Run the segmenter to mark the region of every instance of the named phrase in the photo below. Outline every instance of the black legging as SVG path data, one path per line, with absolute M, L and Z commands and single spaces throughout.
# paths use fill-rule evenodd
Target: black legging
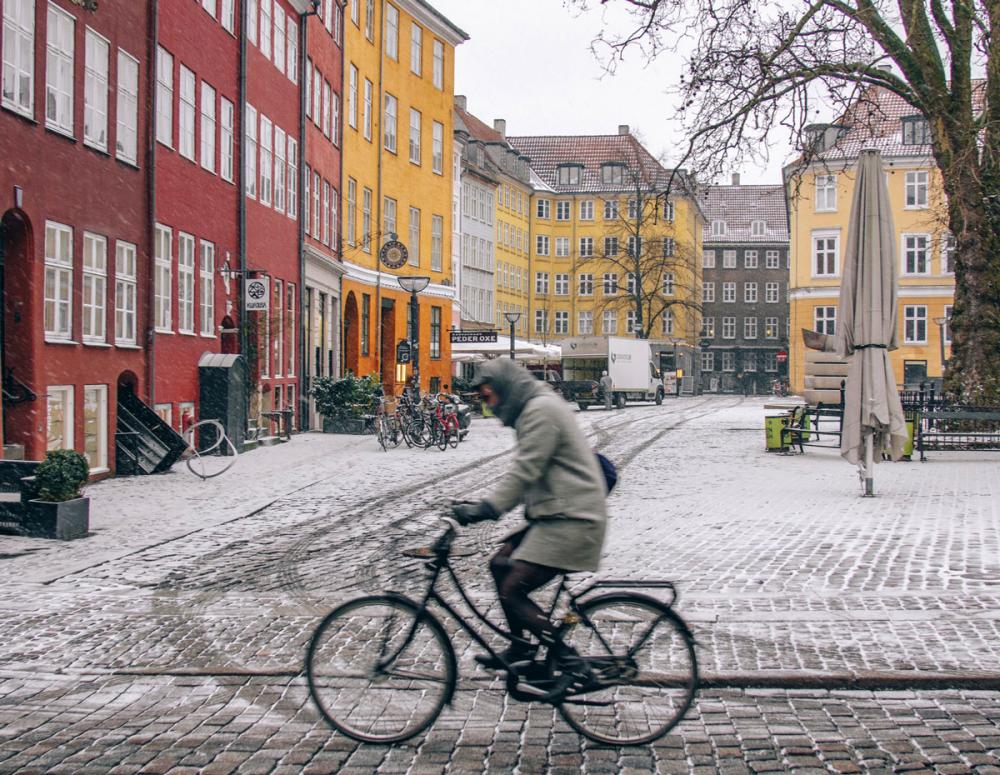
M 527 529 L 510 537 L 490 560 L 490 570 L 496 584 L 499 600 L 509 625 L 512 634 L 523 639 L 525 629 L 535 635 L 542 643 L 549 644 L 555 642 L 555 628 L 543 610 L 529 598 L 529 594 L 550 581 L 564 571 L 558 569 L 522 560 L 511 560 L 511 555 L 524 538 Z

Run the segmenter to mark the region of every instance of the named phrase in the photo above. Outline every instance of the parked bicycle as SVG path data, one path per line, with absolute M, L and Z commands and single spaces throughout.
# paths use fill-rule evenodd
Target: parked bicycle
M 414 417 L 406 427 L 406 436 L 413 445 L 428 448 L 435 445 L 443 451 L 449 446 L 456 447 L 461 439 L 461 431 L 456 407 L 442 394 L 437 395 L 425 395 L 422 400 L 419 416 Z
M 377 438 L 383 450 L 387 451 L 390 447 L 395 448 L 403 441 L 404 437 L 402 422 L 399 412 L 399 405 L 395 397 L 381 397 L 377 402 L 375 421 L 375 430 Z
M 673 609 L 677 593 L 671 581 L 598 580 L 577 591 L 568 591 L 566 576 L 561 577 L 548 616 L 560 615 L 559 636 L 572 651 L 555 655 L 541 648 L 529 664 L 516 667 L 503 658 L 503 649 L 494 649 L 472 623 L 436 590 L 442 572 L 451 580 L 472 617 L 508 642 L 526 642 L 491 622 L 471 601 L 449 563 L 458 523 L 445 517 L 446 529 L 431 546 L 403 553 L 426 560 L 428 585 L 418 601 L 397 593 L 360 597 L 342 604 L 326 616 L 313 633 L 306 656 L 306 671 L 310 693 L 324 718 L 341 733 L 361 742 L 394 743 L 410 739 L 431 725 L 446 704 L 451 704 L 457 684 L 458 665 L 451 638 L 429 605 L 433 601 L 475 641 L 506 666 L 506 689 L 513 699 L 553 704 L 572 728 L 597 743 L 635 746 L 653 741 L 668 733 L 687 713 L 699 685 L 694 639 L 684 620 Z M 656 590 L 669 593 L 669 603 L 630 589 Z

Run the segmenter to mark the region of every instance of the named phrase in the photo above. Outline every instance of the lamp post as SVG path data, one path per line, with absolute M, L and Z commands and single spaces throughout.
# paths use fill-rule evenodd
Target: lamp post
M 400 287 L 405 291 L 410 293 L 411 341 L 411 356 L 413 364 L 413 379 L 416 395 L 419 396 L 420 392 L 419 340 L 419 313 L 418 294 L 430 284 L 430 278 L 425 276 L 400 276 L 398 280 Z
M 512 312 L 505 312 L 504 315 L 509 324 L 510 350 L 510 359 L 515 360 L 515 325 L 521 317 L 521 312 L 517 311 Z
M 942 316 L 933 318 L 934 323 L 938 325 L 939 331 L 940 359 L 941 365 L 941 375 L 943 380 L 945 370 L 947 366 L 947 361 L 945 355 L 945 327 L 949 322 L 950 316 Z

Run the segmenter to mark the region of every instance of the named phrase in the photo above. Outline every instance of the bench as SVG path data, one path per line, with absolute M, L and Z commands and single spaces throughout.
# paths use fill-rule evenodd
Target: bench
M 920 454 L 920 460 L 925 461 L 927 451 L 979 451 L 1000 450 L 1000 408 L 994 407 L 955 406 L 926 407 L 919 411 L 919 422 L 916 433 L 916 447 Z
M 793 409 L 790 413 L 787 424 L 781 431 L 781 446 L 790 450 L 792 446 L 798 447 L 799 452 L 804 452 L 804 446 L 812 446 L 830 448 L 839 447 L 843 423 L 843 405 L 825 405 L 821 403 L 813 407 L 804 406 Z M 835 430 L 828 429 L 831 423 L 836 425 Z M 825 439 L 833 439 L 836 443 L 831 443 Z
M 277 427 L 277 436 L 279 440 L 284 436 L 285 440 L 291 440 L 292 432 L 292 425 L 294 417 L 294 410 L 289 408 L 284 409 L 267 411 L 261 412 L 261 416 L 276 423 Z

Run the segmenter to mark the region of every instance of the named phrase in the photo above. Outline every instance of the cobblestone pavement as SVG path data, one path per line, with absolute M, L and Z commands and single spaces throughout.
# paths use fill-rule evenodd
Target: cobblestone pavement
M 879 466 L 876 499 L 860 499 L 855 472 L 831 450 L 784 458 L 762 452 L 761 400 L 705 396 L 579 417 L 595 445 L 618 463 L 622 470 L 603 574 L 678 580 L 682 595 L 678 608 L 694 627 L 702 670 L 711 685 L 675 734 L 650 747 L 610 749 L 587 745 L 546 707 L 509 702 L 499 683 L 473 666 L 468 638 L 456 636 L 462 681 L 456 700 L 426 735 L 403 747 L 358 746 L 330 731 L 310 704 L 299 671 L 308 634 L 331 605 L 361 591 L 419 586 L 419 562 L 400 558 L 398 549 L 428 542 L 444 502 L 487 488 L 505 466 L 513 437 L 484 420 L 457 451 L 378 450 L 373 440 L 312 436 L 245 456 L 231 473 L 204 486 L 183 472 L 152 482 L 120 480 L 93 487 L 96 536 L 69 545 L 0 537 L 0 772 L 532 772 L 1000 771 L 1000 692 L 971 690 L 978 684 L 1000 689 L 1000 533 L 998 455 L 938 455 L 927 462 Z M 460 542 L 475 553 L 455 563 L 475 600 L 499 616 L 483 565 L 494 543 L 517 522 L 465 531 Z M 865 682 L 898 690 L 845 691 Z M 803 676 L 813 689 L 767 688 L 793 685 Z

